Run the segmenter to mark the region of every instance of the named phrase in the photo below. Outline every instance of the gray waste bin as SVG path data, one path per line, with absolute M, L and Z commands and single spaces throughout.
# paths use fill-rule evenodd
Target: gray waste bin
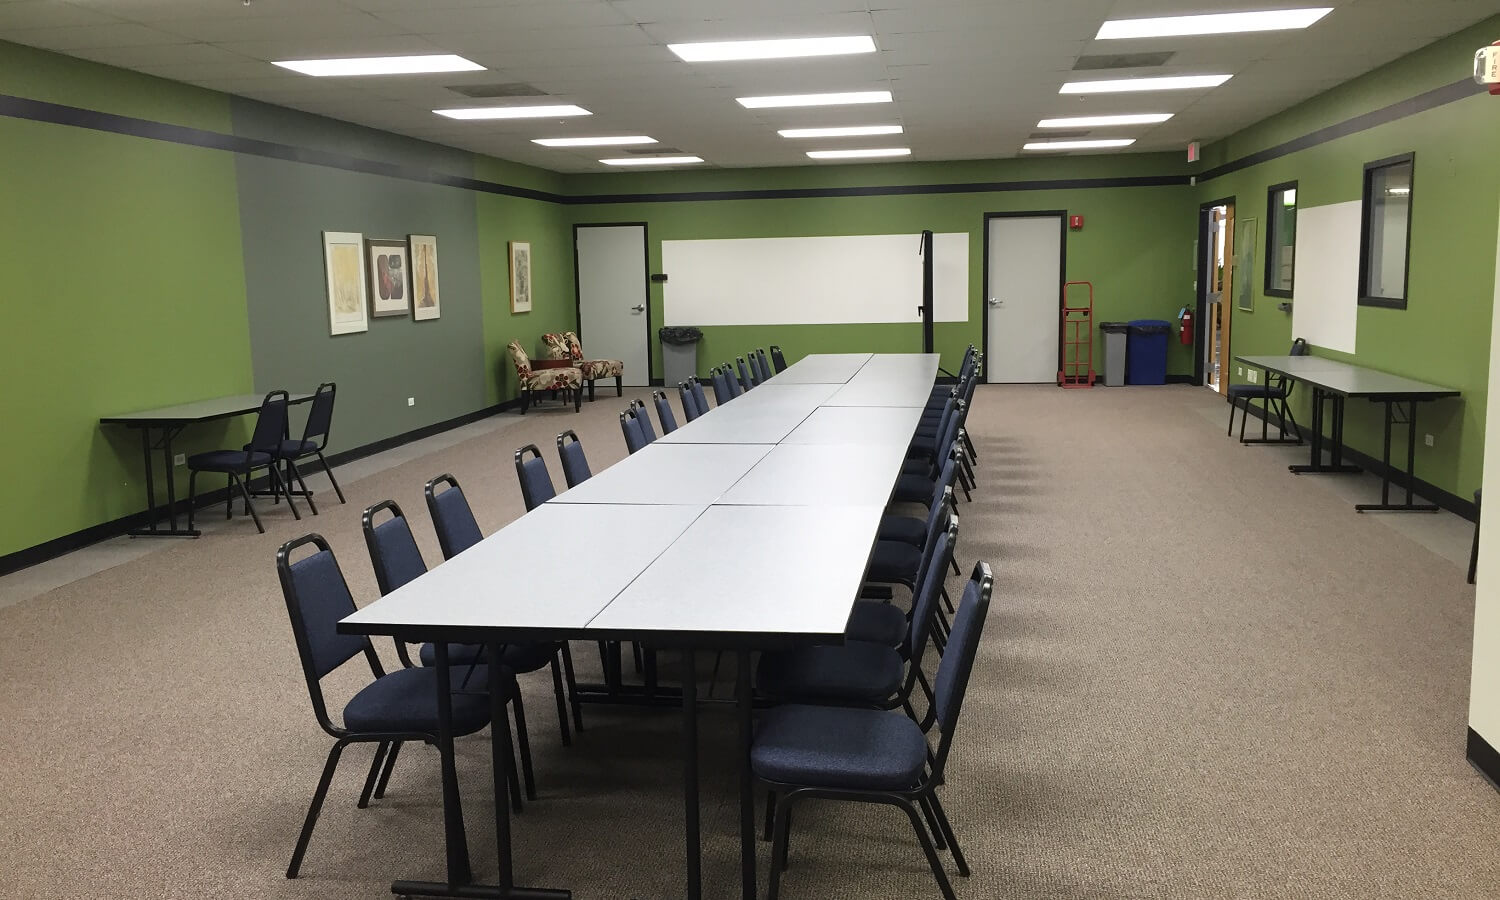
M 696 375 L 697 369 L 697 346 L 702 337 L 701 329 L 690 326 L 677 326 L 659 328 L 659 335 L 662 352 L 663 378 L 666 386 L 671 387 L 683 382 Z
M 1104 359 L 1102 383 L 1107 386 L 1123 386 L 1125 382 L 1129 324 L 1122 322 L 1106 322 L 1099 325 L 1102 337 Z

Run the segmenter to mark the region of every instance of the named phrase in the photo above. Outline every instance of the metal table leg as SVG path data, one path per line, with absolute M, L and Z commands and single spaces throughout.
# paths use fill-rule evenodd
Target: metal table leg
M 1320 389 L 1313 389 L 1313 411 L 1311 460 L 1308 465 L 1289 465 L 1288 470 L 1296 474 L 1313 473 L 1356 473 L 1362 471 L 1358 466 L 1343 463 L 1342 458 L 1344 407 L 1345 398 L 1340 395 L 1328 393 Z M 1323 461 L 1323 425 L 1326 419 L 1325 403 L 1332 406 L 1332 422 L 1328 440 L 1331 444 L 1329 450 L 1331 461 L 1325 465 Z
M 749 756 L 753 731 L 752 713 L 753 705 L 749 651 L 742 650 L 736 652 L 736 695 L 739 730 L 739 769 L 741 862 L 742 876 L 742 900 L 756 900 L 758 894 L 757 881 L 753 777 Z
M 160 440 L 153 445 L 151 425 L 142 425 L 137 427 L 141 434 L 147 503 L 148 524 L 142 528 L 130 530 L 127 534 L 132 537 L 198 537 L 201 532 L 196 529 L 177 528 L 177 498 L 175 492 L 174 462 L 172 448 L 172 440 L 181 430 L 180 426 L 162 425 Z M 159 507 L 156 501 L 153 450 L 158 448 L 163 451 L 166 486 L 165 510 L 168 518 L 167 527 L 159 527 Z
M 1406 420 L 1408 441 L 1406 467 L 1406 491 L 1404 503 L 1391 503 L 1389 496 L 1392 469 L 1390 462 L 1393 424 L 1399 424 L 1400 401 L 1385 398 L 1382 402 L 1385 406 L 1383 453 L 1382 491 L 1381 502 L 1377 504 L 1356 504 L 1356 510 L 1360 512 L 1371 511 L 1412 511 L 1435 512 L 1440 508 L 1435 504 L 1415 503 L 1413 490 L 1415 451 L 1417 437 L 1416 418 L 1417 399 L 1407 400 Z
M 686 895 L 690 900 L 701 900 L 701 860 L 697 725 L 696 678 L 694 651 L 684 650 L 682 656 L 682 688 L 684 779 L 684 808 L 687 876 Z

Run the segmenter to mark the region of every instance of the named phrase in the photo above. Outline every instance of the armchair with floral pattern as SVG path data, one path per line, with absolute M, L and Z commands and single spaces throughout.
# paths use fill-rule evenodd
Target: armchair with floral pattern
M 581 343 L 576 333 L 570 331 L 562 333 L 548 333 L 542 335 L 542 341 L 548 360 L 571 360 L 573 366 L 580 370 L 583 380 L 588 383 L 590 401 L 595 398 L 594 383 L 596 379 L 614 377 L 617 389 L 617 396 L 623 396 L 622 380 L 624 365 L 623 360 L 588 360 L 584 358 Z
M 520 394 L 522 415 L 536 401 L 538 392 L 564 392 L 565 399 L 570 391 L 577 412 L 581 407 L 583 375 L 577 366 L 566 366 L 543 368 L 533 368 L 531 361 L 517 340 L 512 340 L 507 346 L 516 374 Z

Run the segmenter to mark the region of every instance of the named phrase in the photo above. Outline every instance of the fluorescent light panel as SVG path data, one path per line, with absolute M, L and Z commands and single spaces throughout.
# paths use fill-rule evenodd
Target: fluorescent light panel
M 668 44 L 668 49 L 687 62 L 702 62 L 781 59 L 856 54 L 873 52 L 877 49 L 871 36 L 850 36 L 687 43 Z
M 485 67 L 459 56 L 444 54 L 381 57 L 276 61 L 274 65 L 304 74 L 317 77 L 439 73 L 484 70 Z
M 475 107 L 471 108 L 433 109 L 433 113 L 453 119 L 472 120 L 567 117 L 592 115 L 591 112 L 575 105 L 553 105 L 548 106 Z
M 901 125 L 876 125 L 868 126 L 786 129 L 778 131 L 781 137 L 792 139 L 889 135 L 905 133 Z
M 880 103 L 892 102 L 892 94 L 888 91 L 865 91 L 832 93 L 747 97 L 737 98 L 737 102 L 746 108 L 769 108 L 802 107 Z
M 1066 140 L 1029 142 L 1023 145 L 1023 150 L 1032 151 L 1093 149 L 1116 148 L 1129 146 L 1135 143 L 1135 139 L 1092 139 L 1090 140 Z
M 1222 34 L 1300 29 L 1309 27 L 1331 12 L 1333 8 L 1305 8 L 1118 20 L 1105 21 L 1096 36 L 1097 40 Z
M 1169 120 L 1174 114 L 1152 113 L 1150 114 L 1128 114 L 1044 119 L 1038 122 L 1037 128 L 1086 128 L 1159 123 Z
M 641 166 L 664 165 L 694 164 L 704 162 L 702 158 L 695 156 L 661 156 L 654 157 L 607 158 L 598 160 L 604 164 L 614 166 Z
M 643 145 L 656 144 L 657 140 L 648 136 L 639 135 L 635 136 L 595 137 L 578 137 L 533 139 L 533 143 L 543 146 L 557 148 L 576 147 Z
M 894 157 L 910 155 L 911 151 L 909 148 L 872 148 L 870 149 L 827 150 L 815 151 L 808 151 L 806 155 L 813 159 L 833 159 Z
M 1228 81 L 1232 75 L 1166 76 L 1064 83 L 1059 91 L 1063 94 L 1111 93 L 1209 88 L 1218 86 Z

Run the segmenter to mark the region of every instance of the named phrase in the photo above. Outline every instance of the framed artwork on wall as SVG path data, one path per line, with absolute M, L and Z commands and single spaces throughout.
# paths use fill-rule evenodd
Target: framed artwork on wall
M 324 231 L 323 236 L 331 336 L 368 331 L 367 286 L 363 261 L 364 250 L 362 234 Z
M 407 242 L 396 240 L 369 239 L 365 240 L 371 317 L 406 316 L 409 306 L 408 273 L 410 269 Z
M 435 236 L 412 234 L 408 236 L 411 266 L 411 305 L 413 319 L 419 321 L 440 318 L 440 301 L 436 242 Z
M 531 312 L 532 306 L 531 249 L 529 242 L 513 241 L 509 243 L 510 271 L 510 290 L 512 313 Z
M 1235 301 L 1238 309 L 1247 312 L 1254 312 L 1253 281 L 1252 273 L 1257 236 L 1257 223 L 1255 218 L 1244 218 L 1237 223 L 1235 233 L 1234 289 Z

